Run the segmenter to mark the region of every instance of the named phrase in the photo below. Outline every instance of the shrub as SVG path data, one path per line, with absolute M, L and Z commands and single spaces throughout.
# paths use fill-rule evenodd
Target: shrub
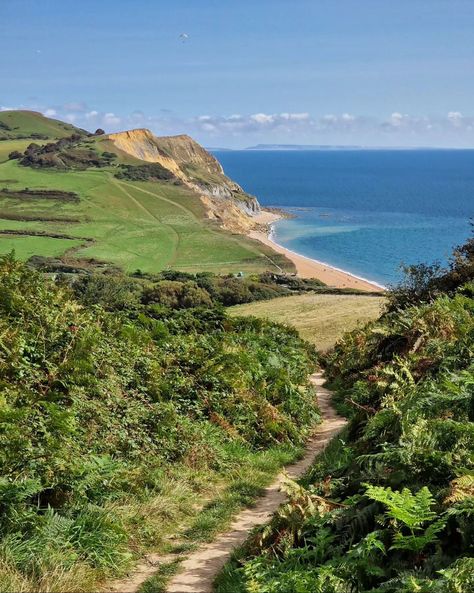
M 171 180 L 176 178 L 173 173 L 158 163 L 150 163 L 145 165 L 129 165 L 121 164 L 119 167 L 119 171 L 115 173 L 115 177 L 132 181 L 165 180 Z
M 265 321 L 226 318 L 224 310 L 212 308 L 208 293 L 191 281 L 173 283 L 169 280 L 149 297 L 177 299 L 183 308 L 205 301 L 206 307 L 172 310 L 156 304 L 141 305 L 142 280 L 96 274 L 77 280 L 71 289 L 66 282 L 55 283 L 9 256 L 0 258 L 0 582 L 10 586 L 25 582 L 24 589 L 75 588 L 81 575 L 90 591 L 95 577 L 123 571 L 129 566 L 128 538 L 119 504 L 132 489 L 137 500 L 153 488 L 158 496 L 160 473 L 170 472 L 176 466 L 217 471 L 236 465 L 243 450 L 249 455 L 280 443 L 300 444 L 318 415 L 307 376 L 314 366 L 313 353 L 292 331 Z
M 404 267 L 405 275 L 403 281 L 389 291 L 389 311 L 425 302 L 430 302 L 435 298 L 443 294 L 453 295 L 460 287 L 474 280 L 474 238 L 470 238 L 466 243 L 455 249 L 448 267 L 443 269 L 439 264 L 428 265 L 422 264 Z
M 115 155 L 112 153 L 106 153 L 109 156 L 99 155 L 95 149 L 88 146 L 87 142 L 83 142 L 83 137 L 79 134 L 74 133 L 70 136 L 41 146 L 32 142 L 24 152 L 20 161 L 20 165 L 36 168 L 79 169 L 85 169 L 89 167 L 101 167 L 108 166 Z
M 15 151 L 10 152 L 8 156 L 9 160 L 14 160 L 19 159 L 23 157 L 23 154 L 20 152 L 15 150 Z

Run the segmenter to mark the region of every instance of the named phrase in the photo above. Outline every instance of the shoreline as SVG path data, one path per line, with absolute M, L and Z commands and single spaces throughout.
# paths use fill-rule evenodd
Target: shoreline
M 294 263 L 298 275 L 302 278 L 315 278 L 320 280 L 329 286 L 336 288 L 346 288 L 357 289 L 369 292 L 384 292 L 386 287 L 375 282 L 361 277 L 321 261 L 302 255 L 283 246 L 276 242 L 273 238 L 275 231 L 274 224 L 283 217 L 273 212 L 262 210 L 262 212 L 256 216 L 257 222 L 266 228 L 266 232 L 258 230 L 249 231 L 248 236 L 270 247 L 276 252 L 284 255 Z

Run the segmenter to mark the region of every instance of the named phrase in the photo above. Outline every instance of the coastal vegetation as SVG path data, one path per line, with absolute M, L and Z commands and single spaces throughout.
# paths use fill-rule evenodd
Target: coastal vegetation
M 215 296 L 197 284 L 198 279 L 151 280 L 86 276 L 73 281 L 60 275 L 51 280 L 8 255 L 0 259 L 0 379 L 2 386 L 0 409 L 0 506 L 0 591 L 91 591 L 105 578 L 125 573 L 146 550 L 167 551 L 209 538 L 227 525 L 233 512 L 256 497 L 282 464 L 298 456 L 310 428 L 319 420 L 313 390 L 307 379 L 315 364 L 314 350 L 300 339 L 295 331 L 260 319 L 228 318 Z
M 168 180 L 175 179 L 174 175 L 168 170 L 157 163 L 152 163 L 144 165 L 137 166 L 122 164 L 119 171 L 114 175 L 120 179 L 124 179 L 132 181 L 164 180 Z
M 338 411 L 350 421 L 300 482 L 285 482 L 288 499 L 268 524 L 256 532 L 217 578 L 219 593 L 468 593 L 474 589 L 474 399 L 474 238 L 455 250 L 449 267 L 420 265 L 407 268 L 404 281 L 383 295 L 331 289 L 320 281 L 296 278 L 291 261 L 242 234 L 259 204 L 225 176 L 218 162 L 188 136 L 157 138 L 145 129 L 105 136 L 102 129 L 92 134 L 29 112 L 0 112 L 0 369 L 0 591 L 89 591 L 130 572 L 146 553 L 173 556 L 143 591 L 162 590 L 180 555 L 225 530 L 238 510 L 254 501 L 283 466 L 301 455 L 307 437 L 321 419 L 309 375 L 323 365 Z
M 406 280 L 389 294 L 389 305 L 380 319 L 346 334 L 324 358 L 327 378 L 335 393 L 335 404 L 350 420 L 348 427 L 317 460 L 301 484 L 288 483 L 289 502 L 280 509 L 270 524 L 255 534 L 218 579 L 218 592 L 283 593 L 289 591 L 329 593 L 468 593 L 474 589 L 474 434 L 473 430 L 474 340 L 474 239 L 470 240 L 456 251 L 448 269 L 419 266 L 408 268 Z
M 83 135 L 75 133 L 68 137 L 60 139 L 54 142 L 49 142 L 42 145 L 35 143 L 30 143 L 27 147 L 23 154 L 17 150 L 12 151 L 9 155 L 9 160 L 18 160 L 20 165 L 27 167 L 38 168 L 49 168 L 61 170 L 84 170 L 88 168 L 95 167 L 99 168 L 109 166 L 116 157 L 116 155 L 107 151 L 100 154 L 97 151 L 89 141 L 84 141 Z

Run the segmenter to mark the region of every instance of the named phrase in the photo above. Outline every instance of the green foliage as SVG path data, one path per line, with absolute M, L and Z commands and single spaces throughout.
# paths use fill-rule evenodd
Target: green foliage
M 292 294 L 293 284 L 290 278 L 287 284 L 285 276 L 264 274 L 257 274 L 246 277 L 235 277 L 231 275 L 217 275 L 210 273 L 200 273 L 194 274 L 168 270 L 156 275 L 145 275 L 137 271 L 132 277 L 119 272 L 107 270 L 103 273 L 77 273 L 77 269 L 57 260 L 46 260 L 42 258 L 35 258 L 28 262 L 43 271 L 63 273 L 70 273 L 70 276 L 60 276 L 59 281 L 70 285 L 77 299 L 86 305 L 99 304 L 108 310 L 114 311 L 136 308 L 140 304 L 146 305 L 149 314 L 156 316 L 157 311 L 186 309 L 200 307 L 211 308 L 230 305 L 239 302 L 250 302 L 271 299 L 277 296 Z M 302 283 L 303 290 L 307 290 L 313 283 Z
M 76 193 L 57 190 L 34 190 L 30 188 L 10 190 L 7 188 L 2 188 L 0 191 L 0 197 L 12 200 L 22 201 L 43 200 L 52 200 L 59 203 L 63 202 L 67 203 L 68 202 L 77 203 L 80 199 Z
M 73 288 L 76 298 L 82 303 L 87 306 L 97 305 L 99 304 L 105 309 L 109 311 L 116 311 L 137 308 L 140 302 L 141 292 L 141 285 L 124 275 L 101 274 L 97 273 L 89 275 L 83 275 L 78 277 L 73 284 Z
M 132 165 L 120 164 L 118 172 L 114 175 L 120 179 L 125 179 L 130 181 L 165 180 L 174 180 L 176 179 L 173 173 L 158 163 L 148 163 L 141 165 Z
M 474 518 L 474 333 L 473 249 L 470 242 L 456 250 L 450 270 L 434 274 L 419 267 L 420 276 L 408 290 L 406 284 L 392 294 L 392 306 L 380 319 L 345 335 L 326 357 L 326 372 L 336 392 L 336 403 L 351 418 L 342 442 L 339 438 L 314 465 L 297 500 L 290 501 L 285 520 L 276 517 L 270 526 L 253 540 L 219 586 L 222 592 L 235 574 L 243 588 L 257 593 L 295 591 L 306 593 L 314 591 L 345 593 L 413 593 L 444 592 L 469 593 L 473 590 Z
M 160 493 L 165 474 L 177 466 L 199 473 L 227 475 L 230 467 L 276 446 L 298 447 L 318 417 L 312 389 L 306 378 L 313 367 L 313 353 L 294 332 L 268 322 L 226 318 L 223 311 L 207 308 L 175 310 L 141 305 L 141 281 L 94 274 L 75 284 L 78 301 L 62 279 L 55 284 L 9 256 L 0 258 L 0 583 L 25 579 L 30 590 L 50 589 L 53 572 L 62 575 L 88 573 L 85 582 L 126 570 L 130 564 L 130 534 L 121 508 L 128 496 L 138 500 Z M 261 483 L 234 485 L 233 495 L 206 516 L 213 526 L 257 493 Z M 2 578 L 2 562 L 7 567 Z
M 432 509 L 435 501 L 430 491 L 426 486 L 420 489 L 415 495 L 406 487 L 401 491 L 394 491 L 390 488 L 367 485 L 366 495 L 373 500 L 383 503 L 388 508 L 387 517 L 394 519 L 395 532 L 391 549 L 407 550 L 413 552 L 420 552 L 428 545 L 434 543 L 437 539 L 437 535 L 445 526 L 448 517 L 440 518 L 435 522 L 436 514 Z M 399 527 L 399 524 L 407 528 L 411 534 L 405 535 Z
M 388 507 L 387 516 L 392 518 L 406 526 L 412 531 L 421 527 L 424 523 L 432 521 L 436 517 L 436 513 L 431 510 L 435 502 L 433 497 L 428 488 L 424 487 L 418 491 L 415 495 L 406 487 L 401 491 L 394 491 L 390 488 L 385 488 L 378 486 L 367 485 L 366 494 L 369 498 L 382 503 Z
M 142 297 L 145 304 L 158 304 L 172 309 L 191 308 L 201 306 L 212 307 L 212 301 L 208 292 L 200 287 L 194 282 L 190 281 L 186 282 L 179 282 L 171 280 L 164 280 L 147 289 Z
M 430 302 L 439 295 L 446 294 L 452 295 L 461 287 L 474 279 L 474 236 L 465 243 L 455 249 L 448 267 L 444 269 L 438 264 L 431 265 L 421 264 L 404 267 L 405 275 L 403 280 L 399 285 L 392 288 L 389 294 L 389 309 L 394 310 L 423 302 Z
M 116 154 L 108 152 L 100 154 L 93 148 L 91 148 L 83 142 L 83 135 L 75 133 L 69 137 L 61 138 L 55 142 L 48 143 L 41 146 L 35 143 L 31 143 L 27 148 L 20 161 L 21 165 L 34 168 L 75 169 L 85 169 L 89 167 L 104 167 L 110 165 Z M 17 153 L 10 153 L 9 159 L 18 159 Z

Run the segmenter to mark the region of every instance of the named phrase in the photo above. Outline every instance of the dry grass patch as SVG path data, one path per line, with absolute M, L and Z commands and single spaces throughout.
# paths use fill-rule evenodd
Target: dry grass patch
M 317 294 L 313 293 L 279 298 L 230 307 L 227 311 L 234 316 L 254 316 L 289 325 L 295 327 L 303 338 L 316 345 L 318 349 L 324 351 L 332 347 L 342 334 L 379 316 L 386 301 L 385 297 L 379 297 L 360 295 L 341 295 Z

